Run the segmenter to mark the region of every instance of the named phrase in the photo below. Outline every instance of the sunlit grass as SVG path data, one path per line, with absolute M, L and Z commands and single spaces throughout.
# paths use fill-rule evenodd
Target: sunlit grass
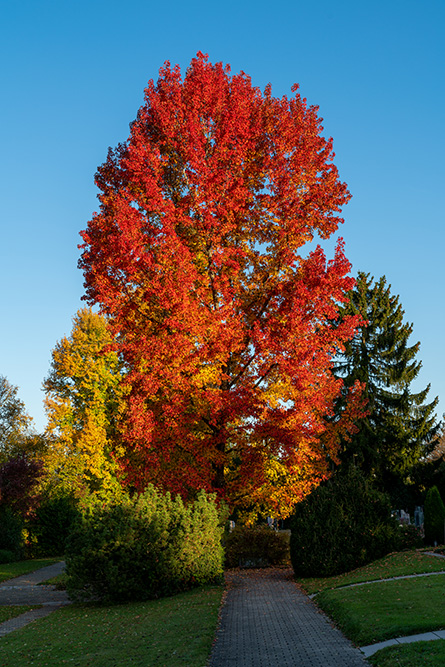
M 445 575 L 434 575 L 427 577 L 399 580 L 342 589 L 325 590 L 316 597 L 317 603 L 337 624 L 347 637 L 360 646 L 366 645 L 401 636 L 405 636 L 445 628 Z
M 129 664 L 144 667 L 159 665 L 163 667 L 204 667 L 208 659 L 215 634 L 223 586 L 194 590 L 172 597 L 141 603 L 111 606 L 69 605 L 38 621 L 0 639 L 0 664 L 15 667 L 31 664 L 38 666 L 57 667 L 66 663 L 91 667 L 116 667 Z
M 297 580 L 308 594 L 314 593 L 331 588 L 336 588 L 354 583 L 377 580 L 406 575 L 445 571 L 445 559 L 425 554 L 419 551 L 410 551 L 390 554 L 383 558 L 351 572 L 328 578 L 306 578 Z

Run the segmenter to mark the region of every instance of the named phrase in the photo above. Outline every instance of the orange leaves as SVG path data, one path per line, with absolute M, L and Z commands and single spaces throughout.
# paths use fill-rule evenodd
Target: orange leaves
M 230 68 L 212 64 L 199 53 L 182 79 L 179 68 L 165 64 L 156 83 L 150 81 L 128 141 L 111 154 L 97 174 L 101 206 L 83 234 L 81 267 L 84 271 L 88 300 L 98 303 L 110 319 L 120 352 L 128 368 L 128 393 L 123 428 L 127 452 L 122 462 L 129 476 L 141 489 L 149 480 L 187 494 L 198 488 L 215 488 L 229 499 L 239 497 L 242 485 L 260 488 L 270 462 L 287 467 L 295 501 L 310 484 L 311 469 L 316 480 L 327 470 L 322 439 L 330 427 L 327 420 L 341 387 L 331 374 L 332 357 L 355 329 L 353 317 L 334 327 L 338 306 L 352 285 L 341 242 L 329 264 L 319 248 L 303 260 L 299 249 L 316 234 L 328 238 L 342 221 L 337 215 L 350 196 L 332 161 L 332 141 L 322 138 L 318 113 L 299 96 L 277 99 L 253 86 L 245 73 L 230 75 Z M 298 463 L 305 475 L 290 474 Z

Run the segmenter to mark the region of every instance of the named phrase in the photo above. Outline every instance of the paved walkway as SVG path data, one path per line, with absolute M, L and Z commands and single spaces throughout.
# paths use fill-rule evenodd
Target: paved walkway
M 305 594 L 300 591 L 293 580 L 292 569 L 263 569 L 226 572 L 228 588 L 222 609 L 220 623 L 210 661 L 210 667 L 297 667 L 362 667 L 368 664 L 365 658 L 387 646 L 422 641 L 445 639 L 445 630 L 398 638 L 359 648 L 354 647 Z M 0 624 L 0 637 L 24 626 L 32 621 L 47 615 L 70 602 L 65 591 L 59 591 L 53 586 L 39 584 L 61 573 L 65 565 L 63 561 L 22 576 L 0 583 L 0 605 L 37 605 L 41 607 Z M 395 577 L 397 579 L 444 574 L 443 572 Z
M 292 579 L 292 569 L 265 569 L 257 570 L 234 571 L 227 573 L 228 589 L 221 614 L 221 621 L 210 662 L 210 667 L 297 667 L 362 667 L 367 664 L 360 650 L 354 647 L 298 588 Z
M 0 583 L 0 605 L 12 606 L 17 605 L 42 605 L 39 609 L 32 610 L 0 624 L 0 637 L 20 628 L 34 620 L 46 616 L 56 609 L 70 603 L 66 591 L 56 590 L 55 586 L 38 584 L 60 574 L 63 570 L 65 565 L 62 561 L 53 565 L 42 568 L 34 572 Z

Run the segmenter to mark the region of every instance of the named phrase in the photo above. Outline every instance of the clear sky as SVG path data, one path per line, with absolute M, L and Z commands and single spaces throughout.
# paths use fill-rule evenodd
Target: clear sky
M 49 369 L 51 350 L 64 334 L 70 334 L 73 315 L 82 304 L 83 278 L 77 267 L 79 235 L 97 206 L 94 172 L 105 159 L 108 147 L 128 139 L 128 126 L 142 103 L 144 87 L 166 59 L 185 68 L 198 50 L 208 53 L 211 62 L 231 63 L 233 73 L 243 69 L 261 89 L 270 81 L 274 95 L 290 94 L 292 83 L 299 82 L 301 94 L 320 108 L 325 136 L 332 136 L 341 177 L 354 197 L 344 210 L 345 223 L 341 230 L 353 269 L 386 276 L 394 294 L 399 294 L 406 320 L 414 323 L 413 343 L 420 341 L 423 366 L 417 390 L 431 383 L 430 399 L 439 395 L 438 416 L 445 412 L 444 206 L 445 0 L 376 0 L 372 3 L 355 0 L 285 0 L 281 2 L 242 0 L 221 2 L 125 0 L 24 0 L 2 4 L 0 24 L 0 56 L 1 60 L 0 189 L 2 320 L 0 331 L 0 373 L 16 386 L 38 430 L 45 428 L 41 384 Z

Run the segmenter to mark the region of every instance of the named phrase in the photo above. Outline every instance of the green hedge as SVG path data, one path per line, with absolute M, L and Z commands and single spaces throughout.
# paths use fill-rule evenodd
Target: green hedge
M 34 516 L 29 526 L 32 535 L 37 542 L 33 548 L 33 555 L 40 557 L 45 556 L 56 556 L 63 555 L 65 551 L 66 542 L 76 522 L 80 520 L 81 513 L 72 497 L 60 495 L 62 496 L 50 497 L 44 500 L 35 511 Z
M 237 528 L 231 533 L 229 533 L 225 540 L 225 559 L 226 567 L 231 568 L 240 566 L 243 567 L 256 567 L 280 565 L 289 560 L 289 541 L 287 535 L 278 533 L 268 527 L 254 527 L 252 528 L 246 527 Z
M 445 516 L 445 507 L 437 487 L 435 486 L 428 490 L 425 500 L 424 511 L 424 518 L 425 540 L 428 544 L 434 544 L 435 541 L 439 544 L 444 544 Z
M 0 550 L 0 564 L 7 564 L 15 561 L 18 560 L 17 554 L 9 550 L 1 549 Z
M 375 490 L 363 477 L 357 469 L 353 468 L 347 473 L 339 474 L 320 486 L 302 502 L 297 505 L 291 526 L 292 530 L 290 544 L 291 560 L 296 575 L 302 577 L 326 577 L 346 572 L 379 558 L 398 548 L 399 540 L 398 527 L 392 518 L 389 497 Z
M 179 496 L 173 499 L 169 493 L 163 494 L 151 485 L 143 494 L 130 498 L 126 497 L 119 504 L 107 508 L 95 507 L 74 530 L 67 542 L 65 554 L 68 592 L 73 599 L 112 601 L 143 600 L 172 594 L 195 586 L 220 581 L 223 571 L 223 549 L 221 543 L 222 530 L 214 497 L 201 492 L 193 503 L 185 505 Z
M 9 506 L 3 505 L 0 508 L 0 549 L 8 552 L 12 552 L 14 560 L 22 556 L 23 549 L 23 534 L 24 522 L 20 515 L 12 510 Z
M 404 524 L 399 526 L 398 531 L 398 540 L 397 549 L 401 551 L 404 550 L 410 550 L 419 548 L 423 546 L 423 539 L 420 528 L 410 524 Z

